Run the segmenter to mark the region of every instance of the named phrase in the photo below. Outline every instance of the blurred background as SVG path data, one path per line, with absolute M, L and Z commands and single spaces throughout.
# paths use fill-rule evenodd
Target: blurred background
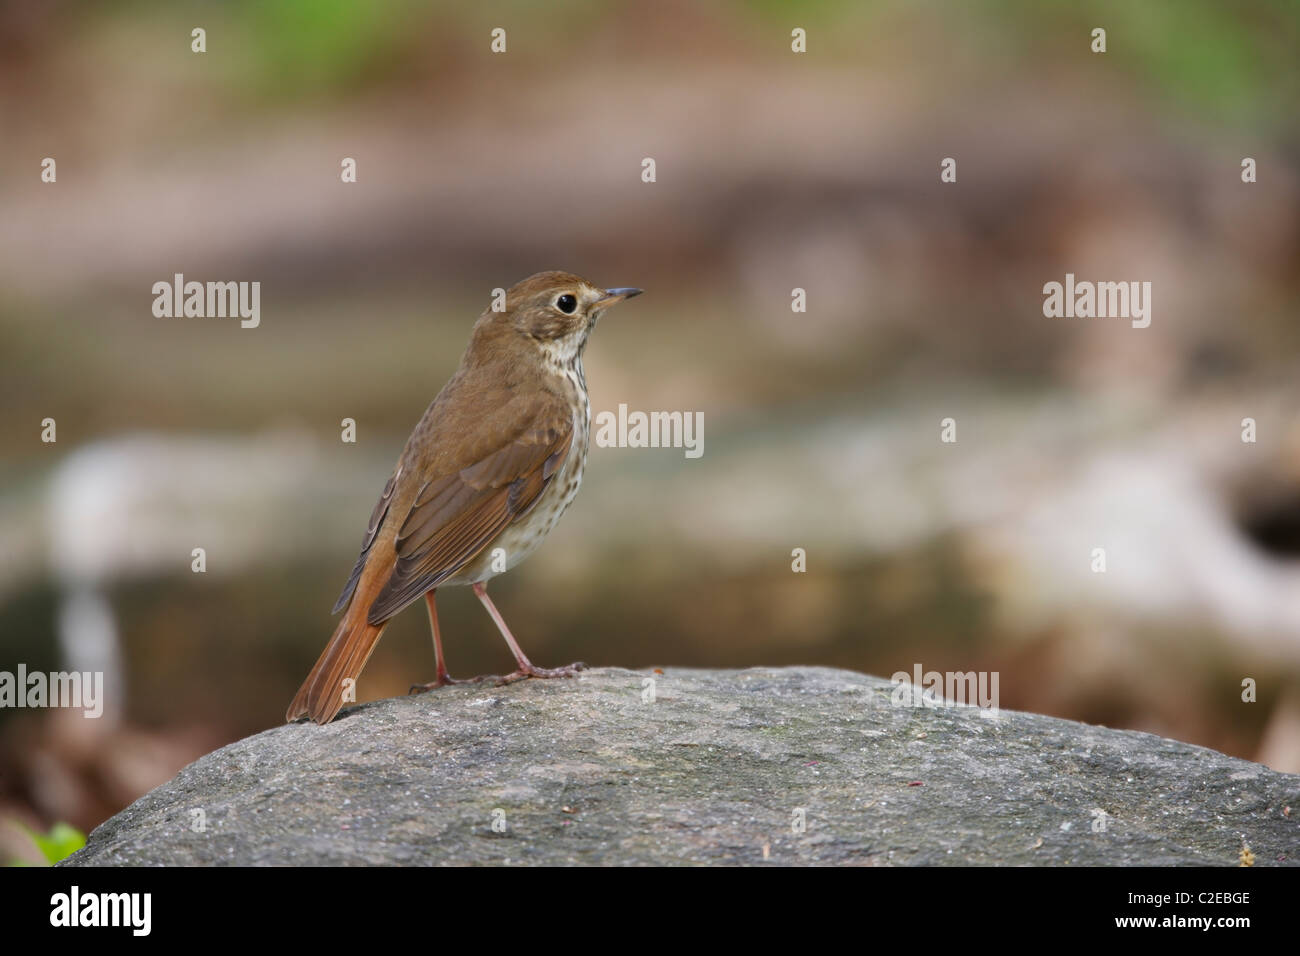
M 92 827 L 211 748 L 275 725 L 335 625 L 328 613 L 354 561 L 368 515 L 412 426 L 453 369 L 491 289 L 550 268 L 648 292 L 601 323 L 586 356 L 594 409 L 703 411 L 705 450 L 592 448 L 582 493 L 540 553 L 492 589 L 521 643 L 538 664 L 734 667 L 815 663 L 880 674 L 923 669 L 999 671 L 1002 706 L 1157 733 L 1300 772 L 1300 213 L 1300 6 L 1292 2 L 750 2 L 368 3 L 296 0 L 0 4 L 0 670 L 104 670 L 110 687 L 105 714 L 0 709 L 0 858 L 32 853 L 17 825 Z M 1152 323 L 1043 317 L 1043 285 L 1065 277 L 1153 282 Z M 260 281 L 262 321 L 154 318 L 152 285 L 178 273 L 196 281 Z M 396 695 L 434 676 L 426 616 L 417 606 L 395 619 L 358 685 L 360 700 Z M 440 593 L 444 641 L 454 676 L 509 671 L 509 652 L 470 592 Z M 1090 52 L 1092 28 L 1107 29 L 1107 53 Z M 944 157 L 957 159 L 957 183 L 939 182 Z M 57 183 L 40 182 L 42 158 L 57 160 Z M 356 158 L 357 183 L 339 181 L 343 158 Z M 1258 183 L 1241 182 L 1242 158 L 1258 162 Z M 807 289 L 807 313 L 791 312 L 792 288 Z M 790 51 L 794 27 L 807 30 L 807 54 Z M 356 419 L 356 444 L 339 440 L 343 418 Z M 207 53 L 190 52 L 193 28 L 205 28 Z M 494 27 L 506 29 L 507 53 L 490 51 Z M 191 572 L 193 548 L 206 549 L 207 573 Z M 44 418 L 57 421 L 57 443 L 40 441 Z M 657 182 L 641 182 L 643 158 L 656 160 Z M 807 572 L 792 572 L 792 549 L 806 549 Z M 1242 442 L 1242 419 L 1256 420 L 1258 441 Z M 950 416 L 958 441 L 938 440 Z

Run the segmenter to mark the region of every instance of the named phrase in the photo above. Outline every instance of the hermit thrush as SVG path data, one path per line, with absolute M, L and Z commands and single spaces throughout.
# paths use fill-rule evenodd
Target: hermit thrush
M 485 310 L 476 322 L 459 367 L 417 423 L 370 518 L 359 557 L 333 611 L 346 613 L 288 709 L 287 721 L 306 715 L 320 724 L 333 719 L 363 669 L 389 619 L 424 595 L 433 634 L 437 677 L 428 687 L 451 683 L 443 657 L 433 593 L 444 584 L 471 585 L 506 640 L 519 665 L 502 683 L 526 678 L 571 676 L 581 665 L 549 670 L 535 667 L 524 654 L 486 592 L 486 581 L 531 555 L 577 494 L 588 450 L 591 412 L 581 358 L 590 333 L 605 308 L 641 293 L 635 288 L 601 289 L 571 273 L 543 271 L 507 290 L 504 311 Z

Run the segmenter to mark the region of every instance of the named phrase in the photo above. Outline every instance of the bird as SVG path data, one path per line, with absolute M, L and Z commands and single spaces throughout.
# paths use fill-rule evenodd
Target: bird
M 582 361 L 588 338 L 605 310 L 643 292 L 631 287 L 603 288 L 569 272 L 545 271 L 517 282 L 478 316 L 458 367 L 415 425 L 368 521 L 359 556 L 332 612 L 343 614 L 329 641 L 287 710 L 287 722 L 305 717 L 325 725 L 338 714 L 390 619 L 424 596 L 432 632 L 437 678 L 411 690 L 427 690 L 457 682 L 446 669 L 435 603 L 435 590 L 446 585 L 469 585 L 495 623 L 517 661 L 517 669 L 497 682 L 574 676 L 581 664 L 547 670 L 531 664 L 487 593 L 487 581 L 531 555 L 572 502 L 580 486 L 589 445 L 591 409 Z

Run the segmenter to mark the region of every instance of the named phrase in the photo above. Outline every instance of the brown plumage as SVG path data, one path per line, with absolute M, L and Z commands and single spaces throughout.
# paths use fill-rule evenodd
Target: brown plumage
M 591 413 L 581 361 L 587 338 L 604 308 L 640 293 L 640 289 L 601 289 L 570 273 L 544 271 L 520 282 L 506 292 L 504 312 L 485 311 L 477 321 L 459 367 L 417 423 L 371 516 L 357 561 L 334 610 L 345 615 L 287 711 L 290 722 L 304 715 L 321 724 L 330 721 L 342 706 L 349 681 L 356 682 L 388 620 L 414 601 L 426 595 L 434 639 L 438 678 L 429 687 L 451 682 L 443 658 L 432 592 L 443 584 L 471 584 L 515 654 L 519 669 L 502 680 L 571 675 L 577 665 L 552 671 L 534 667 L 523 654 L 486 594 L 485 582 L 504 566 L 513 567 L 534 550 L 577 493 L 587 452 Z

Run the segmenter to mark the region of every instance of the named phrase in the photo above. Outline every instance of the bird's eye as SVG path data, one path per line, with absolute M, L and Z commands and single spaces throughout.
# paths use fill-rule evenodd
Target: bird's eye
M 572 314 L 575 310 L 577 305 L 577 301 L 575 296 L 571 294 L 562 294 L 556 301 L 556 307 L 565 314 Z

